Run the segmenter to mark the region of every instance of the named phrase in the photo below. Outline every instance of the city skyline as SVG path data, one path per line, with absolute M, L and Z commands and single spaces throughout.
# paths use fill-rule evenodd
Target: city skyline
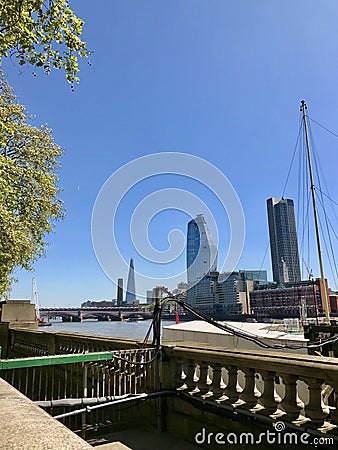
M 96 259 L 91 240 L 91 217 L 96 198 L 102 186 L 113 172 L 138 157 L 159 152 L 185 152 L 208 160 L 228 177 L 240 199 L 246 220 L 246 237 L 243 254 L 237 266 L 246 269 L 263 267 L 272 279 L 269 258 L 264 256 L 269 241 L 265 200 L 272 196 L 293 198 L 297 204 L 298 186 L 292 171 L 286 193 L 283 188 L 298 135 L 300 99 L 306 100 L 310 117 L 337 133 L 338 107 L 335 91 L 338 68 L 331 56 L 336 53 L 338 4 L 332 0 L 319 5 L 317 1 L 249 2 L 190 1 L 161 3 L 150 0 L 145 7 L 138 2 L 108 2 L 105 8 L 94 8 L 89 0 L 73 0 L 72 5 L 78 16 L 85 20 L 84 37 L 93 53 L 90 67 L 80 60 L 81 81 L 73 94 L 61 71 L 53 71 L 48 77 L 26 66 L 18 67 L 12 59 L 4 60 L 2 69 L 19 100 L 35 118 L 33 125 L 48 124 L 58 144 L 66 148 L 60 171 L 61 196 L 66 206 L 66 219 L 57 223 L 55 233 L 49 236 L 46 257 L 34 263 L 35 273 L 19 269 L 13 274 L 19 281 L 13 284 L 12 298 L 22 299 L 31 298 L 32 277 L 37 279 L 41 304 L 45 306 L 78 304 L 89 299 L 115 299 L 117 276 L 114 282 L 105 275 Z M 127 206 L 135 208 L 150 191 L 169 187 L 160 176 L 147 180 L 147 187 L 138 184 L 119 211 L 121 220 L 118 231 L 126 267 L 132 254 L 137 268 L 141 270 L 147 265 L 133 247 L 129 234 L 130 215 Z M 219 229 L 219 260 L 225 259 L 232 230 L 220 202 L 193 181 L 177 176 L 170 185 L 191 191 L 208 205 Z M 161 252 L 168 248 L 168 234 L 177 227 L 184 236 L 187 222 L 201 211 L 197 209 L 189 216 L 180 211 L 169 211 L 156 215 L 149 224 L 151 245 Z M 336 166 L 338 161 L 337 138 L 312 122 L 330 197 L 337 200 Z M 330 274 L 330 268 L 324 256 L 324 266 L 332 288 L 337 289 Z M 185 267 L 185 253 L 175 260 L 176 267 Z M 147 289 L 136 277 L 137 290 L 143 295 Z M 311 267 L 315 278 L 319 273 L 314 255 Z M 127 269 L 123 268 L 119 276 L 127 280 Z M 150 266 L 148 272 L 154 273 L 158 268 Z M 206 215 L 211 231 L 215 237 L 210 221 Z

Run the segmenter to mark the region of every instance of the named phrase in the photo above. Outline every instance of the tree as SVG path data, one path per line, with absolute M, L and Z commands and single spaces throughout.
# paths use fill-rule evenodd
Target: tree
M 0 297 L 8 290 L 12 279 L 11 275 L 17 266 L 30 270 L 34 261 L 45 254 L 46 243 L 45 235 L 53 231 L 56 220 L 63 217 L 63 204 L 58 198 L 59 190 L 57 172 L 62 151 L 61 147 L 55 143 L 50 130 L 47 126 L 35 127 L 28 122 L 31 118 L 27 114 L 25 107 L 18 103 L 13 91 L 0 72 Z
M 86 43 L 80 39 L 84 22 L 73 13 L 66 0 L 2 0 L 0 7 L 0 62 L 2 57 L 15 56 L 20 65 L 28 64 L 43 68 L 47 75 L 53 68 L 57 69 L 64 68 L 67 79 L 73 87 L 74 82 L 79 82 L 78 56 L 83 57 L 88 57 L 90 53 L 86 47 Z

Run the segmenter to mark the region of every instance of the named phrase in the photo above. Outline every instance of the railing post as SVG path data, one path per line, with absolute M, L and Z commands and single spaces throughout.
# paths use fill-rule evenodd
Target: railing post
M 237 391 L 237 380 L 238 370 L 237 366 L 230 365 L 232 366 L 227 366 L 226 369 L 228 373 L 228 382 L 226 387 L 224 391 L 225 396 L 228 398 L 224 400 L 224 401 L 231 404 L 238 400 L 239 396 L 239 395 Z
M 175 381 L 175 385 L 177 388 L 178 389 L 183 390 L 184 388 L 184 381 L 182 378 L 183 360 L 179 359 L 174 365 L 173 370 L 173 377 Z
M 223 383 L 222 376 L 222 365 L 220 364 L 215 363 L 214 365 L 213 363 L 213 371 L 212 390 L 214 396 L 221 395 L 222 397 L 224 390 L 224 386 L 222 389 L 221 384 Z
M 326 416 L 322 409 L 321 402 L 322 404 L 321 392 L 323 381 L 324 380 L 312 378 L 304 378 L 304 380 L 307 384 L 309 389 L 309 403 L 305 407 L 305 412 L 306 416 L 310 418 L 313 425 L 316 426 L 322 425 L 324 420 Z
M 264 384 L 262 397 L 260 397 L 260 402 L 264 408 L 261 413 L 268 415 L 273 414 L 277 408 L 277 404 L 274 397 L 275 390 L 274 381 L 276 376 L 275 372 L 261 370 L 260 373 L 263 379 Z
M 243 391 L 240 396 L 240 399 L 244 401 L 243 407 L 247 409 L 251 409 L 252 408 L 256 405 L 258 401 L 254 394 L 255 384 L 255 369 L 251 368 L 242 368 L 241 370 L 244 372 L 245 376 L 245 386 Z
M 181 389 L 179 387 L 179 390 L 190 389 L 194 383 L 194 378 L 195 370 L 196 366 L 193 359 L 187 359 L 186 361 L 185 359 L 184 367 L 185 379 L 181 381 L 184 381 L 184 384 Z
M 189 359 L 189 363 L 187 369 L 187 377 L 188 381 L 187 385 L 190 390 L 193 385 L 193 389 L 189 391 L 189 394 L 193 395 L 194 394 L 198 392 L 199 392 L 198 383 L 199 379 L 197 379 L 196 374 L 197 365 L 193 359 Z
M 297 381 L 298 377 L 294 375 L 287 374 L 283 374 L 282 376 L 285 387 L 285 396 L 281 404 L 281 405 L 286 413 L 286 418 L 291 421 L 296 420 L 299 416 L 300 410 L 298 406 L 296 401 L 297 395 Z
M 330 386 L 331 384 L 334 390 L 333 397 L 334 395 L 334 409 L 330 413 L 331 420 L 330 420 L 333 425 L 337 425 L 335 426 L 337 427 L 330 432 L 338 436 L 338 379 L 336 379 L 330 381 Z
M 205 361 L 201 360 L 203 361 L 199 361 L 200 371 L 198 383 L 198 387 L 201 395 L 205 394 L 208 390 L 207 380 L 208 372 L 208 365 Z

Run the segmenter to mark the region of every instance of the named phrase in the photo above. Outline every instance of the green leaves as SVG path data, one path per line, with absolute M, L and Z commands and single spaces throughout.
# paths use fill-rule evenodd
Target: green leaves
M 55 143 L 50 130 L 47 126 L 35 127 L 28 123 L 25 107 L 17 103 L 15 96 L 0 71 L 0 297 L 7 291 L 11 280 L 11 274 L 18 265 L 28 270 L 32 269 L 32 263 L 39 257 L 44 255 L 47 244 L 45 237 L 46 233 L 53 231 L 55 221 L 63 217 L 64 211 L 62 203 L 58 198 L 60 191 L 58 184 L 58 177 L 59 159 L 62 155 L 62 148 Z
M 84 23 L 82 19 L 78 18 L 70 8 L 66 0 L 50 0 L 46 2 L 39 0 L 3 0 L 0 5 L 0 59 L 4 57 L 13 56 L 18 59 L 19 65 L 29 64 L 34 66 L 43 68 L 46 75 L 53 69 L 65 69 L 66 78 L 73 88 L 75 82 L 79 81 L 78 57 L 88 58 L 91 52 L 87 50 L 86 43 L 81 40 L 81 36 Z

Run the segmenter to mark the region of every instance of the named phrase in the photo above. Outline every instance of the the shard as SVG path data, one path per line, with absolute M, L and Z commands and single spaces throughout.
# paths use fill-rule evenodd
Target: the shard
M 125 298 L 126 304 L 132 304 L 136 299 L 135 282 L 134 263 L 133 258 L 131 258 L 130 261 L 129 271 L 128 275 L 127 284 L 126 296 Z

